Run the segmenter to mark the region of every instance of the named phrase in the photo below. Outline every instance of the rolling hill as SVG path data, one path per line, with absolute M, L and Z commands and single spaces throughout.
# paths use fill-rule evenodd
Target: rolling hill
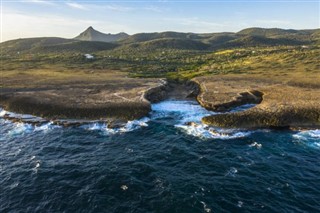
M 128 45 L 123 45 L 128 47 L 135 48 L 143 50 L 162 49 L 168 49 L 189 50 L 205 50 L 207 49 L 211 46 L 209 45 L 199 41 L 189 39 L 171 38 L 160 38 L 158 39 L 153 39 L 148 41 L 132 43 Z
M 82 53 L 93 52 L 112 49 L 118 46 L 117 44 L 104 42 L 88 41 L 81 41 L 70 39 L 57 38 L 51 37 L 45 38 L 29 38 L 13 40 L 1 43 L 0 46 L 2 49 L 2 54 L 37 54 L 67 52 L 78 52 Z
M 211 51 L 219 49 L 264 46 L 285 46 L 308 45 L 318 45 L 320 42 L 320 29 L 308 30 L 290 30 L 275 28 L 266 29 L 264 28 L 248 28 L 235 33 L 230 32 L 216 33 L 204 33 L 200 34 L 194 33 L 186 33 L 167 31 L 169 32 L 151 33 L 141 33 L 130 35 L 125 33 L 111 34 L 105 34 L 95 30 L 91 26 L 82 33 L 73 39 L 68 39 L 53 37 L 31 38 L 13 40 L 4 42 L 0 44 L 3 54 L 10 54 L 64 52 L 75 52 L 82 53 L 95 52 L 116 49 L 124 49 L 129 48 L 138 51 L 152 51 L 158 49 L 193 50 L 202 51 Z

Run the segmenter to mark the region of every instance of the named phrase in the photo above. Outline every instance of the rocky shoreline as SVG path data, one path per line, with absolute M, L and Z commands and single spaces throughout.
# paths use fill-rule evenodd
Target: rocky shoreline
M 11 91 L 1 94 L 0 99 L 1 106 L 5 110 L 11 112 L 6 112 L 0 117 L 15 122 L 21 122 L 35 125 L 39 125 L 50 122 L 55 125 L 66 126 L 79 126 L 92 123 L 101 122 L 106 124 L 111 128 L 119 128 L 124 126 L 128 121 L 139 119 L 149 114 L 151 110 L 151 103 L 155 103 L 169 98 L 178 99 L 184 99 L 193 96 L 196 92 L 197 87 L 192 82 L 188 84 L 173 82 L 168 82 L 163 79 L 158 79 L 155 84 L 153 81 L 150 87 L 141 86 L 122 93 L 121 97 L 119 92 L 101 88 L 84 88 L 76 89 L 76 88 L 40 90 L 31 91 Z M 108 100 L 109 96 L 115 96 L 119 99 Z M 103 96 L 108 93 L 107 97 Z
M 201 91 L 197 99 L 200 104 L 210 110 L 228 113 L 212 115 L 201 119 L 204 124 L 226 128 L 275 128 L 279 129 L 286 128 L 320 128 L 320 88 L 311 88 L 303 85 L 293 86 L 286 83 L 270 81 L 264 79 L 251 77 L 235 77 L 223 77 L 199 78 L 194 80 L 201 86 Z M 228 112 L 232 108 L 241 105 L 250 103 L 258 104 L 256 106 L 247 110 L 239 112 Z
M 117 126 L 130 120 L 138 119 L 147 115 L 151 110 L 151 106 L 150 102 L 154 102 L 159 101 L 165 98 L 167 83 L 164 79 L 157 79 L 146 81 L 133 80 L 130 82 L 116 82 L 121 85 L 113 86 L 114 82 L 107 86 L 99 84 L 91 86 L 77 87 L 70 85 L 58 88 L 38 88 L 15 90 L 2 90 L 0 97 L 0 104 L 3 109 L 15 113 L 9 113 L 2 116 L 3 118 L 17 122 L 21 122 L 35 124 L 39 124 L 50 121 L 54 124 L 65 126 L 78 126 L 87 123 L 91 123 L 95 121 L 105 122 L 112 126 Z M 125 84 L 122 87 L 121 83 Z M 26 114 L 31 115 L 26 117 Z
M 128 91 L 119 92 L 101 87 L 89 88 L 71 88 L 56 90 L 8 92 L 1 95 L 1 104 L 5 110 L 21 114 L 4 114 L 3 118 L 16 122 L 22 122 L 37 125 L 50 121 L 54 124 L 64 126 L 79 126 L 87 123 L 98 122 L 104 122 L 111 128 L 118 128 L 124 125 L 127 121 L 141 118 L 148 115 L 151 110 L 151 104 L 166 99 L 196 99 L 200 105 L 209 110 L 222 113 L 202 118 L 202 122 L 208 125 L 227 128 L 320 128 L 320 88 L 312 88 L 301 85 L 294 85 L 267 80 L 262 78 L 231 76 L 207 76 L 197 78 L 187 82 L 168 82 L 164 79 L 156 80 L 146 86 L 133 87 Z M 242 112 L 229 112 L 234 108 L 246 104 L 256 104 L 256 106 Z M 22 114 L 35 115 L 27 117 Z

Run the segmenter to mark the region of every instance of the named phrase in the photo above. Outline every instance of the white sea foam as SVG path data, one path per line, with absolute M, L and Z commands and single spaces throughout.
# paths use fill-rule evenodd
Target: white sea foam
M 248 146 L 251 147 L 257 147 L 255 148 L 260 149 L 262 146 L 263 145 L 256 142 L 253 142 L 253 143 Z
M 200 202 L 203 206 L 204 210 L 206 213 L 210 213 L 211 211 L 211 209 L 207 207 L 207 205 L 204 201 L 200 201 Z
M 31 124 L 19 123 L 15 123 L 14 122 L 13 127 L 8 133 L 9 136 L 15 136 L 20 135 L 26 133 L 31 133 L 33 130 L 33 126 Z
M 13 118 L 26 119 L 27 119 L 40 120 L 38 121 L 42 120 L 42 118 L 38 117 L 28 114 L 21 114 L 17 113 L 9 112 L 1 108 L 0 109 L 0 117 L 4 117 L 4 115 L 6 115 Z
M 315 148 L 320 148 L 320 130 L 318 129 L 316 130 L 312 130 L 302 131 L 293 135 L 293 137 L 296 141 L 307 144 L 309 146 Z
M 36 169 L 40 167 L 40 161 L 37 161 L 35 168 L 36 168 Z
M 152 105 L 152 108 L 153 112 L 151 116 L 153 118 L 160 118 L 173 116 L 175 117 L 177 122 L 183 123 L 188 122 L 200 122 L 202 117 L 214 114 L 218 114 L 211 111 L 209 111 L 199 105 L 197 102 L 193 101 L 162 101 L 164 102 L 157 103 Z
M 242 209 L 243 203 L 242 201 L 238 201 L 237 205 L 240 209 L 241 207 Z
M 56 128 L 61 128 L 57 125 L 53 125 L 53 123 L 51 122 L 46 122 L 42 118 L 38 117 L 28 114 L 20 114 L 6 111 L 1 108 L 0 109 L 0 118 L 4 116 L 4 115 L 8 115 L 9 117 L 16 118 L 26 121 L 30 121 L 39 122 L 45 122 L 39 125 L 34 125 L 26 123 L 20 122 L 18 123 L 12 122 L 9 120 L 3 120 L 2 124 L 8 124 L 9 129 L 10 129 L 7 134 L 9 136 L 16 136 L 39 131 L 47 131 Z
M 183 131 L 187 134 L 192 135 L 198 137 L 211 139 L 231 139 L 245 137 L 252 133 L 250 132 L 240 132 L 237 130 L 224 130 L 216 128 L 210 127 L 201 123 L 201 119 L 206 116 L 217 114 L 216 112 L 209 111 L 202 107 L 195 101 L 165 101 L 152 105 L 153 114 L 151 114 L 151 118 L 156 119 L 168 117 L 173 117 L 175 122 L 173 125 Z M 252 107 L 252 105 L 249 105 L 245 108 Z
M 225 176 L 229 176 L 234 177 L 237 175 L 235 174 L 239 172 L 238 171 L 235 167 L 231 167 L 226 173 Z
M 39 126 L 34 126 L 34 131 L 45 131 L 45 132 L 50 130 L 58 128 L 62 128 L 61 126 L 55 125 L 51 122 L 47 123 L 46 123 Z
M 147 122 L 151 121 L 150 120 L 150 118 L 146 117 L 143 118 L 138 120 L 128 121 L 125 126 L 118 129 L 115 129 L 117 133 L 118 132 L 129 132 L 135 130 L 139 128 L 148 126 Z
M 12 127 L 11 128 L 8 132 L 7 135 L 10 136 L 17 136 L 25 134 L 29 134 L 33 132 L 40 132 L 38 131 L 46 132 L 53 129 L 60 128 L 62 128 L 61 127 L 57 125 L 53 125 L 50 121 L 49 123 L 46 123 L 39 126 L 31 125 L 33 124 L 21 123 L 11 123 Z
M 7 112 L 7 111 L 1 108 L 0 109 L 0 117 L 3 117 Z
M 9 189 L 13 189 L 19 186 L 20 183 L 19 182 L 15 182 L 9 186 L 11 188 Z
M 120 188 L 124 191 L 128 190 L 128 186 L 126 185 L 122 185 Z
M 104 123 L 97 123 L 99 122 L 95 123 L 87 124 L 81 126 L 81 128 L 83 128 L 87 130 L 102 130 L 107 128 L 106 124 Z
M 41 165 L 40 163 L 42 162 L 39 160 L 37 161 L 36 162 L 35 167 L 33 169 L 34 172 L 37 173 Z
M 82 128 L 87 130 L 96 131 L 102 131 L 103 133 L 104 134 L 109 135 L 113 134 L 129 132 L 140 128 L 148 126 L 147 122 L 150 121 L 150 118 L 146 117 L 143 118 L 138 120 L 128 121 L 123 127 L 117 128 L 108 128 L 108 125 L 105 123 L 101 123 L 97 122 L 95 123 L 87 124 L 80 126 Z
M 211 127 L 208 126 L 203 124 L 196 124 L 196 123 L 192 125 L 174 125 L 178 128 L 182 129 L 185 133 L 198 137 L 210 139 L 221 139 L 225 140 L 245 137 L 251 134 L 251 132 L 249 131 L 229 130 L 228 131 Z
M 140 128 L 148 126 L 148 123 L 151 119 L 154 120 L 165 118 L 171 118 L 172 120 L 170 124 L 183 131 L 186 133 L 197 137 L 208 138 L 229 139 L 245 137 L 251 133 L 249 132 L 241 132 L 237 130 L 229 130 L 227 131 L 201 124 L 201 119 L 206 116 L 212 115 L 217 113 L 207 110 L 194 101 L 179 101 L 169 100 L 158 103 L 152 105 L 152 111 L 149 116 L 138 120 L 128 121 L 123 127 L 115 128 L 109 128 L 106 123 L 97 122 L 83 125 L 79 127 L 91 131 L 101 131 L 106 135 L 129 132 Z M 16 135 L 33 132 L 42 131 L 47 131 L 55 128 L 59 128 L 61 126 L 54 125 L 50 122 L 37 126 L 29 124 L 18 123 L 9 133 L 11 135 Z M 22 119 L 35 119 L 40 121 L 44 121 L 41 118 L 30 115 L 17 114 L 8 112 L 0 108 L 0 115 L 4 116 L 6 114 L 12 117 L 18 117 Z M 243 110 L 245 108 L 252 107 L 252 105 L 242 106 Z

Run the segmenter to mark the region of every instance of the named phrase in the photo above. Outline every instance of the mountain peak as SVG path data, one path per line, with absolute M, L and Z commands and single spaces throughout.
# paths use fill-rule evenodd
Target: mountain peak
M 86 29 L 86 30 L 76 37 L 74 39 L 78 40 L 87 41 L 93 41 L 110 42 L 114 42 L 128 37 L 129 35 L 125 33 L 111 34 L 110 33 L 108 34 L 103 33 L 96 30 L 91 26 Z
M 84 31 L 97 31 L 91 26 L 90 26 Z

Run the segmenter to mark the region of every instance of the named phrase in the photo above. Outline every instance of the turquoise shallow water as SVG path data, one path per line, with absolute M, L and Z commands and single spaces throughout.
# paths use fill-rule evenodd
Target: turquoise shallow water
M 111 130 L 102 124 L 94 124 L 73 128 L 63 128 L 49 124 L 38 127 L 22 124 L 16 124 L 0 119 L 0 212 L 318 212 L 320 208 L 320 130 L 300 131 L 302 132 L 264 130 L 250 131 L 210 129 L 202 125 L 188 126 L 184 123 L 190 121 L 198 122 L 205 115 L 212 114 L 193 102 L 187 101 L 167 101 L 153 105 L 153 111 L 150 116 L 127 124 L 123 129 Z

